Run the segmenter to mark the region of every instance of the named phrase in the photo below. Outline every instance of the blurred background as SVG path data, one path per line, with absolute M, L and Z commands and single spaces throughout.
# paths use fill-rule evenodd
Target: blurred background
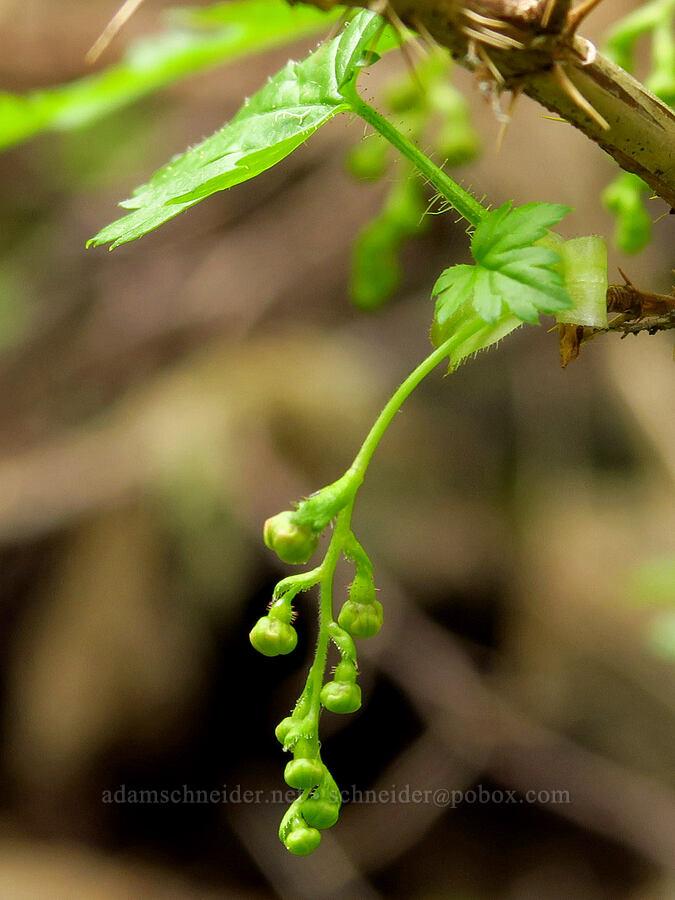
M 345 171 L 345 153 L 363 138 L 363 125 L 340 116 L 282 164 L 255 180 L 202 203 L 154 234 L 116 251 L 84 250 L 85 241 L 117 215 L 116 203 L 167 159 L 218 128 L 286 60 L 316 45 L 313 38 L 188 80 L 81 130 L 38 138 L 0 155 L 0 897 L 11 898 L 401 897 L 659 900 L 675 896 L 674 704 L 675 620 L 675 392 L 672 335 L 598 338 L 563 372 L 554 332 L 526 327 L 446 380 L 439 369 L 411 398 L 379 448 L 356 506 L 354 529 L 374 561 L 386 627 L 360 648 L 364 707 L 353 717 L 323 716 L 323 756 L 341 788 L 355 793 L 315 856 L 293 859 L 277 840 L 284 757 L 272 733 L 299 693 L 313 644 L 313 597 L 299 602 L 299 649 L 288 658 L 263 659 L 246 637 L 286 570 L 261 543 L 263 520 L 343 473 L 387 395 L 427 352 L 431 286 L 442 267 L 467 259 L 467 236 L 452 214 L 435 216 L 425 234 L 405 246 L 403 284 L 390 304 L 368 316 L 348 300 L 350 245 L 359 228 L 378 211 L 388 184 L 361 185 Z M 547 200 L 575 207 L 560 229 L 567 236 L 613 229 L 597 198 L 616 166 L 582 136 L 521 99 L 499 156 L 493 150 L 499 126 L 468 73 L 455 72 L 484 145 L 482 159 L 460 170 L 461 181 L 492 202 Z M 24 92 L 84 75 L 84 55 L 117 6 L 107 0 L 1 0 L 0 5 L 0 89 Z M 610 252 L 610 279 L 620 264 L 644 290 L 671 290 L 673 217 L 657 224 L 652 245 L 636 259 Z M 112 63 L 132 39 L 156 31 L 165 3 L 148 0 L 100 62 Z M 131 790 L 220 790 L 226 802 L 133 803 Z M 490 792 L 488 802 L 405 802 L 404 790 Z M 368 98 L 405 66 L 399 54 L 391 54 L 362 79 Z M 593 39 L 636 2 L 602 4 L 584 30 Z M 366 789 L 390 791 L 397 802 L 357 802 Z M 242 802 L 243 791 L 260 791 L 260 803 Z M 509 790 L 520 802 L 494 802 Z M 667 210 L 652 200 L 653 220 Z

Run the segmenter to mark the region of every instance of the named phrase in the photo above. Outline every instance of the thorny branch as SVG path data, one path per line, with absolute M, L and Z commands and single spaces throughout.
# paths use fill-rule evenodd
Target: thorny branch
M 571 324 L 558 325 L 561 365 L 565 368 L 568 364 L 579 356 L 581 346 L 601 334 L 612 332 L 621 332 L 623 337 L 644 332 L 654 335 L 658 332 L 675 328 L 675 292 L 668 295 L 642 291 L 637 288 L 623 271 L 619 269 L 624 281 L 624 285 L 609 285 L 607 292 L 607 310 L 611 313 L 619 313 L 609 323 L 607 328 L 594 328 Z
M 342 0 L 348 6 L 377 9 L 396 26 L 400 22 L 449 49 L 458 62 L 477 73 L 484 90 L 496 100 L 504 90 L 526 94 L 580 130 L 616 160 L 621 167 L 640 176 L 669 205 L 675 208 L 675 113 L 624 70 L 596 51 L 592 44 L 575 33 L 582 20 L 601 0 L 584 0 L 573 9 L 570 0 Z M 299 0 L 325 10 L 335 5 L 335 0 Z

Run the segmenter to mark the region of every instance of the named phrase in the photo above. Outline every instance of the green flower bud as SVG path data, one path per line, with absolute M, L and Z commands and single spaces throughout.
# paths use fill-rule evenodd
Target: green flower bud
M 292 730 L 297 726 L 297 720 L 290 715 L 279 722 L 275 729 L 275 735 L 280 744 L 285 745 L 287 739 Z
M 457 124 L 470 124 L 470 118 L 471 108 L 464 94 L 447 81 L 439 80 L 429 88 L 428 98 L 431 108 L 438 112 L 443 114 L 444 121 L 451 121 Z
M 378 633 L 383 623 L 383 611 L 381 603 L 377 600 L 367 603 L 358 603 L 350 599 L 343 606 L 338 617 L 339 624 L 355 638 L 362 639 L 372 637 Z
M 349 290 L 351 299 L 355 306 L 366 311 L 372 311 L 383 305 L 395 291 L 400 281 L 401 268 L 398 253 L 400 238 L 398 230 L 387 217 L 380 215 L 364 226 L 357 236 L 352 249 L 352 269 Z
M 429 98 L 431 107 L 443 116 L 443 123 L 433 139 L 434 150 L 450 165 L 461 165 L 475 159 L 480 149 L 480 138 L 471 123 L 469 104 L 463 94 L 446 82 L 439 82 L 430 89 Z
M 421 180 L 414 177 L 404 177 L 395 182 L 386 201 L 383 213 L 386 218 L 400 238 L 406 236 L 415 235 L 425 230 L 428 221 L 425 217 L 427 203 Z
M 284 841 L 286 848 L 295 855 L 303 856 L 311 854 L 319 845 L 321 841 L 321 833 L 315 828 L 299 826 L 293 829 L 286 837 Z
M 311 789 L 319 784 L 323 778 L 324 770 L 322 764 L 316 759 L 299 758 L 291 761 L 287 764 L 284 773 L 284 778 L 287 784 L 291 787 L 303 790 L 307 790 Z
M 326 799 L 310 797 L 303 802 L 301 808 L 302 815 L 308 824 L 318 829 L 326 829 L 334 826 L 338 820 L 339 816 L 340 806 L 339 802 L 332 802 Z
M 434 139 L 434 148 L 439 157 L 450 166 L 460 166 L 472 161 L 476 158 L 480 150 L 480 141 L 476 132 L 468 124 L 461 127 L 456 123 L 450 121 L 440 129 Z
M 290 511 L 284 511 L 266 520 L 263 532 L 264 541 L 267 547 L 275 551 L 281 560 L 289 564 L 304 564 L 309 560 L 316 550 L 318 545 L 318 534 L 306 526 L 297 525 L 292 518 L 294 514 Z
M 255 649 L 262 654 L 269 657 L 288 654 L 294 650 L 297 644 L 297 633 L 291 625 L 269 616 L 265 616 L 259 619 L 249 634 L 250 642 Z
M 386 93 L 386 101 L 392 112 L 407 112 L 420 109 L 423 105 L 424 101 L 424 96 L 416 80 L 407 78 L 390 85 Z
M 359 686 L 353 683 L 344 683 L 332 681 L 324 685 L 321 691 L 320 697 L 322 705 L 331 712 L 345 714 L 356 712 L 361 707 L 361 691 Z
M 346 160 L 349 171 L 354 177 L 364 180 L 377 180 L 385 174 L 387 166 L 388 143 L 378 135 L 374 134 L 363 140 L 350 150 Z

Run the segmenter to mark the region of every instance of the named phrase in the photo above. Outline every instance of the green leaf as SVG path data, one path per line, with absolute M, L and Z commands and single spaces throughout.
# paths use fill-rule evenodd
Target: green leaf
M 279 162 L 336 114 L 351 109 L 344 93 L 366 61 L 367 52 L 383 26 L 381 17 L 363 10 L 355 16 L 340 35 L 300 62 L 291 61 L 242 107 L 230 122 L 212 136 L 158 171 L 147 184 L 137 189 L 132 198 L 120 204 L 134 212 L 105 227 L 88 245 L 112 244 L 112 248 L 142 236 L 206 197 L 252 178 Z
M 469 299 L 482 320 L 491 324 L 497 323 L 505 309 L 520 320 L 537 324 L 539 312 L 553 314 L 572 305 L 559 269 L 560 257 L 555 251 L 535 244 L 546 236 L 549 227 L 559 222 L 568 211 L 569 207 L 545 203 L 532 203 L 513 209 L 510 202 L 486 215 L 476 228 L 471 241 L 471 248 L 476 264 L 455 266 L 443 271 L 432 292 L 437 298 L 435 316 L 437 324 L 444 328 Z
M 438 279 L 432 290 L 432 296 L 438 296 L 435 318 L 441 326 L 449 321 L 453 314 L 466 300 L 470 296 L 475 270 L 473 266 L 467 265 L 456 265 L 444 271 Z
M 464 360 L 495 344 L 523 324 L 519 318 L 504 312 L 495 323 L 489 324 L 484 322 L 472 307 L 471 302 L 466 302 L 445 325 L 439 325 L 438 321 L 434 320 L 431 330 L 431 342 L 435 347 L 439 347 L 466 325 L 480 320 L 482 327 L 475 333 L 466 339 L 449 354 L 450 358 L 448 372 L 455 371 Z
M 463 300 L 451 315 L 441 321 L 435 316 L 432 325 L 430 337 L 433 345 L 438 347 L 468 324 L 478 321 L 483 322 L 483 327 L 453 350 L 450 358 L 449 371 L 454 371 L 464 360 L 480 351 L 488 348 L 522 325 L 522 319 L 505 311 L 492 323 L 486 323 L 476 311 L 470 297 Z M 471 270 L 471 266 L 461 267 Z
M 21 95 L 0 92 L 0 150 L 45 131 L 64 131 L 88 124 L 157 90 L 197 72 L 319 31 L 334 18 L 308 6 L 291 7 L 280 0 L 235 0 L 196 10 L 174 10 L 170 15 L 175 25 L 164 34 L 147 39 L 131 47 L 122 62 L 94 75 L 66 84 Z

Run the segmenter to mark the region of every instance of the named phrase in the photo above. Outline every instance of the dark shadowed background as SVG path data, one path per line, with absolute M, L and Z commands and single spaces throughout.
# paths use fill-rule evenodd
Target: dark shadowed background
M 360 649 L 364 706 L 354 717 L 323 716 L 323 755 L 340 786 L 354 798 L 312 858 L 292 858 L 276 839 L 285 760 L 272 732 L 299 693 L 313 642 L 313 597 L 299 602 L 299 649 L 290 657 L 264 660 L 251 649 L 246 635 L 287 570 L 262 544 L 263 520 L 343 473 L 384 400 L 429 348 L 430 288 L 442 267 L 467 260 L 466 234 L 452 214 L 434 217 L 428 233 L 406 247 L 404 284 L 390 305 L 370 317 L 353 309 L 347 297 L 350 242 L 381 201 L 386 186 L 359 185 L 345 171 L 344 152 L 362 137 L 363 125 L 341 116 L 275 170 L 194 208 L 149 237 L 113 252 L 83 249 L 86 240 L 117 214 L 115 204 L 169 157 L 213 131 L 291 55 L 300 56 L 312 40 L 194 78 L 76 133 L 38 138 L 0 156 L 0 741 L 0 898 L 18 898 L 428 898 L 542 900 L 665 900 L 675 894 L 674 706 L 675 618 L 675 386 L 671 335 L 599 338 L 564 372 L 558 367 L 556 335 L 528 326 L 448 379 L 435 372 L 406 405 L 378 450 L 355 510 L 355 531 L 373 559 L 386 621 L 381 634 Z M 493 148 L 499 126 L 467 73 L 457 72 L 485 144 L 481 161 L 461 171 L 462 181 L 493 202 L 547 200 L 575 207 L 560 230 L 567 236 L 613 230 L 598 193 L 615 174 L 614 164 L 567 125 L 551 121 L 530 100 L 521 100 L 499 157 Z M 25 91 L 83 75 L 85 52 L 114 10 L 115 0 L 0 0 L 0 90 Z M 619 264 L 646 290 L 671 290 L 673 217 L 656 225 L 653 245 L 637 259 L 610 253 L 610 278 Z M 165 3 L 149 0 L 103 59 L 113 61 L 133 37 L 154 31 Z M 597 40 L 611 20 L 638 3 L 603 4 L 584 31 Z M 362 79 L 368 97 L 403 64 L 394 53 Z M 158 803 L 133 803 L 134 791 L 158 791 Z M 193 802 L 196 791 L 216 791 L 215 802 Z

